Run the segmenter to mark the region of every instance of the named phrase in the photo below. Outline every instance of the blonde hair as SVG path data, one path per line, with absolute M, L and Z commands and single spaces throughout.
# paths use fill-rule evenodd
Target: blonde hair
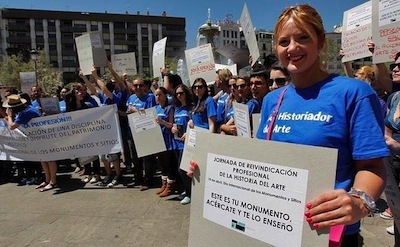
M 276 50 L 279 44 L 279 37 L 283 30 L 286 23 L 291 19 L 300 30 L 305 33 L 309 35 L 312 40 L 318 42 L 319 46 L 320 56 L 325 52 L 326 43 L 325 32 L 322 19 L 316 9 L 311 6 L 307 4 L 302 4 L 289 7 L 284 10 L 278 18 L 277 22 L 276 22 L 274 35 L 275 49 Z M 319 55 L 319 64 L 322 65 L 322 59 Z M 313 30 L 316 34 L 316 36 L 311 34 Z M 309 29 L 311 26 L 312 30 Z
M 356 71 L 355 75 L 359 74 L 365 77 L 365 80 L 370 83 L 371 83 L 375 80 L 374 71 L 372 67 L 370 66 L 364 66 L 362 67 Z
M 225 82 L 229 82 L 229 80 L 232 76 L 232 75 L 231 71 L 228 68 L 225 68 L 217 70 L 218 77 L 219 77 L 221 81 Z

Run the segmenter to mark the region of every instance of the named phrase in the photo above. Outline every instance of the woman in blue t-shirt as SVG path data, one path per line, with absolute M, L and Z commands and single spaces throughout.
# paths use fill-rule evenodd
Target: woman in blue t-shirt
M 283 142 L 333 148 L 338 150 L 335 181 L 335 188 L 315 196 L 306 202 L 305 219 L 313 229 L 328 229 L 332 226 L 339 225 L 345 225 L 345 231 L 341 246 L 358 246 L 358 238 L 361 219 L 374 211 L 376 207 L 374 201 L 379 198 L 384 189 L 386 177 L 384 159 L 389 153 L 383 134 L 383 119 L 377 95 L 370 86 L 357 80 L 329 73 L 323 68 L 320 54 L 324 49 L 326 39 L 322 19 L 316 10 L 308 4 L 288 7 L 279 17 L 275 27 L 275 49 L 277 56 L 281 62 L 290 72 L 291 80 L 290 84 L 270 92 L 264 97 L 262 105 L 260 126 L 257 133 L 257 138 Z
M 168 97 L 167 99 L 168 91 L 163 87 L 159 87 L 155 92 L 155 98 L 157 104 L 155 108 L 158 116 L 159 117 L 155 120 L 160 124 L 164 140 L 166 147 L 166 151 L 158 154 L 157 164 L 161 167 L 162 173 L 161 180 L 162 178 L 162 185 L 160 189 L 155 193 L 161 197 L 170 196 L 174 191 L 174 185 L 176 180 L 177 172 L 177 162 L 173 151 L 174 145 L 171 129 L 173 127 L 174 117 L 174 107 L 168 104 Z
M 174 136 L 175 148 L 176 155 L 178 158 L 178 166 L 180 165 L 186 134 L 187 127 L 190 117 L 190 112 L 193 106 L 192 101 L 193 98 L 189 88 L 183 84 L 177 86 L 174 90 L 173 99 L 173 103 L 175 107 L 174 118 L 174 124 L 171 131 Z M 190 203 L 191 193 L 191 179 L 187 176 L 185 171 L 184 171 L 179 168 L 179 173 L 183 183 L 185 190 L 181 195 L 181 203 L 186 204 Z
M 199 127 L 209 129 L 211 133 L 215 133 L 216 114 L 217 116 L 216 108 L 216 104 L 212 97 L 211 98 L 208 94 L 206 81 L 202 78 L 197 78 L 194 82 L 192 88 L 193 93 L 194 97 L 195 106 L 192 111 L 191 118 L 193 125 Z

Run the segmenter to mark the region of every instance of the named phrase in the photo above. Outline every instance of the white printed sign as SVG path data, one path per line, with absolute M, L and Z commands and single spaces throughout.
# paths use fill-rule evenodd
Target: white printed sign
M 215 81 L 216 76 L 216 72 L 213 54 L 211 44 L 207 44 L 200 46 L 187 50 L 185 50 L 185 54 L 187 66 L 189 74 L 189 78 L 191 83 L 192 84 L 196 78 L 202 78 L 206 81 L 208 85 L 213 84 Z
M 400 29 L 399 25 L 400 21 L 400 0 L 372 0 L 372 12 L 373 40 L 375 44 L 375 48 L 373 58 L 373 62 L 374 64 L 378 63 L 393 62 L 396 54 L 400 51 Z
M 366 57 L 372 56 L 372 54 L 368 48 L 368 43 L 372 38 L 372 5 L 371 0 L 365 3 L 349 10 L 344 12 L 343 20 L 342 45 L 344 56 L 342 59 L 342 62 L 352 61 L 358 59 Z
M 161 68 L 165 66 L 165 50 L 167 39 L 167 37 L 164 38 L 154 43 L 153 50 L 153 54 L 152 58 L 153 64 L 153 77 L 161 76 L 160 75 L 160 68 Z
M 131 53 L 127 53 L 117 54 L 111 55 L 111 60 L 112 66 L 114 70 L 118 75 L 122 75 L 125 73 L 128 75 L 137 75 L 136 61 L 135 52 L 129 52 Z
M 306 197 L 308 174 L 307 170 L 281 166 L 209 153 L 207 160 L 207 168 L 205 182 L 203 213 L 204 218 L 240 233 L 278 247 L 284 238 L 286 246 L 301 246 L 302 234 L 302 228 L 304 221 L 304 212 Z
M 257 39 L 255 34 L 254 27 L 252 23 L 251 18 L 246 4 L 245 2 L 240 19 L 240 24 L 243 30 L 243 34 L 244 34 L 247 45 L 249 49 L 250 54 L 252 57 L 252 62 L 251 66 L 253 66 L 260 56 Z

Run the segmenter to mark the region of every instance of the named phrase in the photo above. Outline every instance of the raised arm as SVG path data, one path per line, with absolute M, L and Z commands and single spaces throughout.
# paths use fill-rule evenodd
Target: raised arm
M 126 89 L 126 86 L 124 82 L 121 77 L 121 76 L 118 75 L 114 69 L 113 70 L 112 64 L 109 60 L 107 63 L 107 66 L 108 68 L 115 80 L 118 84 L 121 90 L 122 91 Z
M 83 73 L 81 69 L 79 72 L 79 76 L 84 82 L 86 86 L 90 91 L 91 95 L 97 95 L 97 91 L 96 89 L 89 80 Z
M 95 67 L 92 67 L 91 71 L 94 78 L 97 84 L 107 98 L 112 99 L 113 99 L 113 95 L 112 92 L 110 92 L 106 86 L 105 82 L 101 79 L 97 73 L 97 71 Z
M 352 61 L 342 62 L 343 66 L 344 72 L 347 77 L 353 77 L 353 75 L 352 62 L 350 62 Z M 343 49 L 340 49 L 339 55 L 341 59 L 342 58 L 343 58 L 345 54 L 344 55 Z
M 162 67 L 161 69 L 160 67 L 160 71 L 163 78 L 163 83 L 164 89 L 165 87 L 168 91 L 168 92 L 172 94 L 174 89 L 169 80 L 169 72 L 167 68 L 166 67 Z

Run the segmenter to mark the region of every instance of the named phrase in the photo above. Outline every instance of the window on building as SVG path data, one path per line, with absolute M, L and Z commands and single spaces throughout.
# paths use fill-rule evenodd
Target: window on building
M 78 28 L 86 28 L 86 21 L 78 20 L 74 20 L 73 23 L 73 27 Z
M 129 22 L 127 24 L 127 28 L 130 29 L 137 29 L 137 23 Z
M 125 22 L 114 22 L 114 29 L 125 29 Z
M 55 20 L 48 19 L 47 22 L 48 22 L 48 26 L 51 27 L 55 27 Z

